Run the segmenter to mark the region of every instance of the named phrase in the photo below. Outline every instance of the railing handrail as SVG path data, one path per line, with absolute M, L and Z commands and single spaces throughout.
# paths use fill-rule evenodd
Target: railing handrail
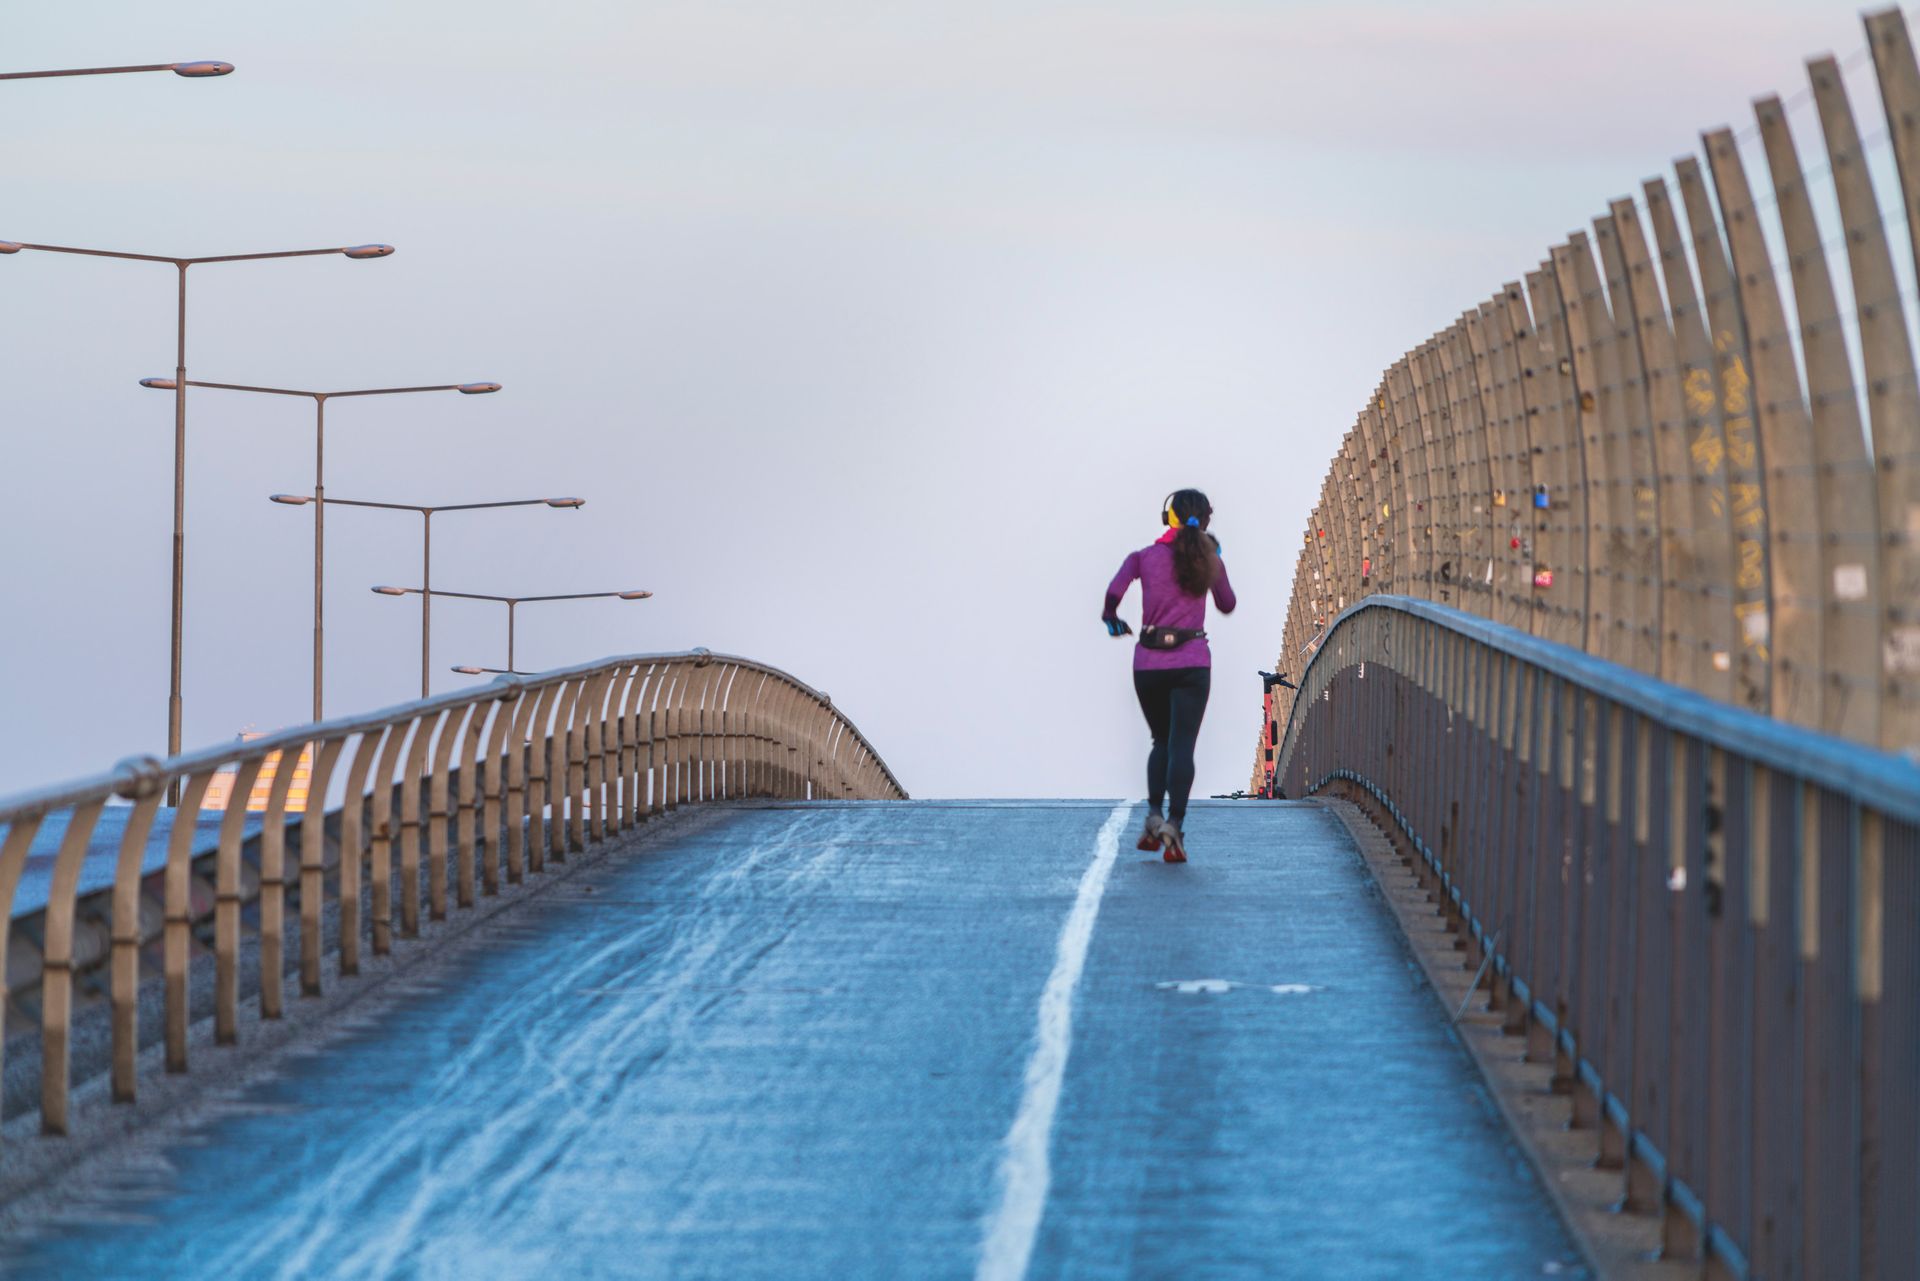
M 1920 1239 L 1910 1216 L 1920 1165 L 1880 1154 L 1917 1152 L 1920 1124 L 1907 1104 L 1916 1091 L 1920 977 L 1912 922 L 1920 919 L 1920 769 L 1896 754 L 1710 701 L 1647 675 L 1441 604 L 1374 596 L 1343 612 L 1305 672 L 1275 778 L 1289 796 L 1351 801 L 1394 844 L 1450 930 L 1489 1014 L 1568 1099 L 1567 1123 L 1619 1182 L 1624 1211 L 1663 1216 L 1660 1237 L 1682 1260 L 1714 1259 L 1727 1274 L 1773 1276 L 1800 1260 L 1807 1276 L 1906 1275 Z M 1728 1171 L 1760 1171 L 1745 1184 Z
M 138 1093 L 142 950 L 159 946 L 166 1068 L 188 1069 L 196 934 L 210 927 L 215 1044 L 238 1041 L 244 935 L 257 937 L 260 1018 L 283 1017 L 286 979 L 297 970 L 302 995 L 320 995 L 329 940 L 342 977 L 360 973 L 362 943 L 381 956 L 422 927 L 595 844 L 686 805 L 743 800 L 898 800 L 907 794 L 867 740 L 826 694 L 764 662 L 698 649 L 612 657 L 481 685 L 159 760 L 139 757 L 97 776 L 0 801 L 0 955 L 9 959 L 9 1010 L 40 1022 L 40 1110 L 44 1132 L 68 1133 L 76 982 L 84 969 L 105 969 L 109 993 L 103 1030 L 115 1101 L 131 1101 Z M 65 812 L 36 924 L 15 932 L 12 907 L 48 818 Z M 184 783 L 180 806 L 160 830 L 165 864 L 152 861 L 164 784 Z M 267 770 L 271 762 L 312 749 L 302 803 L 289 806 L 300 769 Z M 117 795 L 132 802 L 106 845 L 96 840 L 107 804 Z M 217 844 L 204 849 L 195 812 L 219 816 Z M 203 806 L 216 775 L 234 771 L 222 804 Z M 111 857 L 112 884 L 80 889 L 87 867 L 105 870 Z M 257 801 L 263 812 L 256 841 L 246 832 Z M 343 800 L 325 806 L 337 783 Z
M 1316 667 L 1335 649 L 1334 638 L 1351 618 L 1369 609 L 1386 609 L 1433 622 L 1621 704 L 1684 733 L 1777 770 L 1853 796 L 1889 816 L 1920 824 L 1920 765 L 1907 757 L 1816 730 L 1797 726 L 1717 700 L 1616 663 L 1448 605 L 1413 597 L 1378 594 L 1361 598 L 1333 618 L 1299 683 L 1305 691 Z M 1295 698 L 1279 759 L 1291 753 L 1306 698 Z
M 613 666 L 680 661 L 715 662 L 750 669 L 785 681 L 831 709 L 830 697 L 780 668 L 746 657 L 698 649 L 617 655 L 556 668 L 529 676 L 503 675 L 486 684 L 395 704 L 378 710 L 290 727 L 258 738 L 192 750 L 170 758 L 139 756 L 128 758 L 105 771 L 79 779 L 40 787 L 0 798 L 0 824 L 44 815 L 72 806 L 114 797 L 132 798 L 143 776 L 182 777 L 207 768 L 243 763 L 323 740 L 346 737 L 429 712 L 491 700 L 502 700 Z M 898 779 L 851 719 L 840 713 L 839 718 L 892 784 L 899 788 Z

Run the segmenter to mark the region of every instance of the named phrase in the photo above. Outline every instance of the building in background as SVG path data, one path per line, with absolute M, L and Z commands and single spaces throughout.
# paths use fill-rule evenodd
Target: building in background
M 288 789 L 285 812 L 304 812 L 307 804 L 312 762 L 312 745 L 308 744 L 302 750 L 293 767 L 293 776 Z M 245 807 L 247 811 L 260 812 L 266 811 L 270 793 L 284 754 L 275 752 L 267 757 L 250 791 Z M 210 782 L 202 803 L 202 810 L 225 810 L 231 797 L 238 768 L 230 767 L 219 771 Z M 259 731 L 242 731 L 238 736 L 241 741 L 251 741 L 263 737 Z

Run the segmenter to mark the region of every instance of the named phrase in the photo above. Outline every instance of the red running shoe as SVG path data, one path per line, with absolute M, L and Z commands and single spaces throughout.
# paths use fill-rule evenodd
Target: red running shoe
M 1136 849 L 1151 852 L 1162 849 L 1164 820 L 1157 814 L 1149 813 L 1146 817 L 1142 832 L 1136 843 Z
M 1187 861 L 1187 855 L 1184 846 L 1184 837 L 1180 827 L 1171 821 L 1163 821 L 1158 830 L 1165 843 L 1163 860 L 1168 863 L 1183 863 Z

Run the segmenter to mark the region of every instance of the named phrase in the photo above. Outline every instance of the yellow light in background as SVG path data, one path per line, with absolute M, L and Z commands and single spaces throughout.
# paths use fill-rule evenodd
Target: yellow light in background
M 308 801 L 312 762 L 312 744 L 307 744 L 293 766 L 293 776 L 289 785 L 285 807 L 287 813 L 305 812 Z M 245 809 L 250 812 L 264 812 L 267 808 L 270 794 L 283 754 L 276 752 L 267 757 L 248 796 Z M 202 803 L 202 810 L 224 811 L 228 805 L 238 767 L 229 767 L 218 772 L 210 782 Z M 242 742 L 259 739 L 263 735 L 256 731 L 244 731 L 238 736 Z

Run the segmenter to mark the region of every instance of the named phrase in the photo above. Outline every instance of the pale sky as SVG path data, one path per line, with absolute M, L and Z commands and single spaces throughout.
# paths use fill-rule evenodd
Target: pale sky
M 1845 4 L 1742 0 L 1410 4 L 1175 2 L 762 3 L 117 3 L 32 6 L 10 16 L 3 71 L 212 58 L 238 65 L 223 81 L 134 76 L 0 84 L 0 238 L 188 256 L 388 241 L 396 256 L 195 268 L 188 370 L 197 379 L 324 388 L 498 379 L 502 394 L 339 402 L 328 414 L 331 497 L 450 503 L 579 493 L 587 508 L 446 515 L 436 520 L 436 587 L 522 594 L 648 587 L 657 598 L 524 608 L 517 655 L 523 668 L 700 645 L 775 662 L 835 696 L 916 795 L 1124 796 L 1141 790 L 1146 741 L 1121 644 L 1097 623 L 1103 588 L 1125 553 L 1153 539 L 1159 499 L 1179 485 L 1208 491 L 1242 608 L 1211 626 L 1216 669 L 1196 792 L 1244 786 L 1303 521 L 1328 460 L 1385 365 L 1497 289 L 1718 123 L 1750 124 L 1752 96 L 1801 89 L 1804 57 L 1862 47 L 1859 22 Z M 172 269 L 23 252 L 0 260 L 0 796 L 165 746 L 172 404 L 136 381 L 172 370 Z M 309 699 L 311 517 L 265 500 L 312 484 L 309 405 L 204 391 L 190 398 L 186 734 L 189 748 L 305 720 Z M 418 581 L 418 517 L 329 509 L 328 712 L 364 712 L 418 692 L 418 609 L 366 588 Z M 435 614 L 435 690 L 458 687 L 453 663 L 504 664 L 499 607 L 440 602 Z

